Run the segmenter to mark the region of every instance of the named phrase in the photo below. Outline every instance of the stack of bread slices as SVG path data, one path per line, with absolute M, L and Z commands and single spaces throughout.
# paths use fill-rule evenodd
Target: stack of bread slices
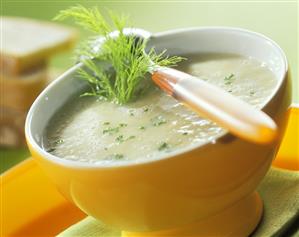
M 0 113 L 0 146 L 11 147 L 24 146 L 24 123 L 27 112 L 34 100 L 47 84 L 49 80 L 48 62 L 52 55 L 61 51 L 69 49 L 73 46 L 76 38 L 76 33 L 73 29 L 52 23 L 44 22 L 25 18 L 11 17 L 0 17 L 0 24 L 1 39 L 0 48 Z

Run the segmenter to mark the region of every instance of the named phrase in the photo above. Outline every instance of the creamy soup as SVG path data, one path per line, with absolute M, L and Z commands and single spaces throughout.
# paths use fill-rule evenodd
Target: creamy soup
M 63 159 L 94 163 L 111 162 L 135 161 L 142 159 L 151 159 L 190 146 L 210 142 L 215 142 L 215 138 L 225 130 L 207 119 L 203 118 L 154 86 L 134 102 L 122 106 L 89 97 L 79 97 L 79 94 L 66 103 L 63 107 L 51 120 L 45 132 L 44 146 L 47 151 Z M 187 60 L 180 64 L 178 69 L 189 73 L 201 79 L 218 86 L 256 107 L 260 108 L 272 92 L 277 83 L 275 76 L 265 64 L 254 59 L 237 55 L 223 54 L 202 54 L 200 55 L 186 55 Z

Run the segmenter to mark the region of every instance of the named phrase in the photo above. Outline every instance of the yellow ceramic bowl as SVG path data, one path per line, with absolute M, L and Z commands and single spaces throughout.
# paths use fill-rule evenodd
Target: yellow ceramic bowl
M 74 78 L 74 74 L 81 65 L 76 65 L 47 87 L 37 99 L 29 111 L 26 123 L 26 134 L 28 145 L 34 158 L 38 161 L 44 170 L 66 197 L 73 202 L 86 213 L 108 224 L 125 231 L 124 236 L 139 236 L 144 235 L 157 236 L 162 235 L 181 236 L 185 235 L 204 236 L 245 236 L 252 232 L 259 221 L 262 211 L 262 203 L 255 191 L 257 186 L 268 170 L 279 145 L 287 119 L 286 112 L 290 104 L 290 81 L 288 77 L 288 69 L 286 57 L 280 47 L 270 39 L 260 34 L 236 28 L 211 27 L 177 30 L 151 35 L 149 42 L 158 49 L 167 48 L 169 53 L 178 54 L 211 52 L 234 53 L 253 57 L 266 63 L 276 76 L 279 82 L 270 98 L 265 102 L 263 110 L 275 120 L 279 128 L 281 138 L 274 144 L 269 146 L 252 144 L 228 134 L 220 134 L 215 144 L 208 143 L 179 151 L 173 155 L 136 163 L 128 163 L 113 165 L 96 165 L 64 160 L 47 153 L 42 147 L 43 132 L 49 120 L 53 115 L 65 102 L 69 97 L 85 86 L 85 82 Z

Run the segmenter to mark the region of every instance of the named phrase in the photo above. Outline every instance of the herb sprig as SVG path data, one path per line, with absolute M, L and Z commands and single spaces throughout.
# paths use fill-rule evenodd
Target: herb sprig
M 103 40 L 99 50 L 95 50 L 95 42 L 99 42 L 99 40 L 90 39 L 84 42 L 79 49 L 80 60 L 86 67 L 79 70 L 79 77 L 87 81 L 91 87 L 92 90 L 81 95 L 86 96 L 96 96 L 120 104 L 124 104 L 135 98 L 140 90 L 141 83 L 146 79 L 145 75 L 153 70 L 157 66 L 174 66 L 184 58 L 176 56 L 169 57 L 165 55 L 165 50 L 161 53 L 157 54 L 153 47 L 145 54 L 147 44 L 147 40 L 138 40 L 132 35 L 129 36 L 124 34 L 124 29 L 128 18 L 123 15 L 119 15 L 109 12 L 109 17 L 112 23 L 111 25 L 105 19 L 98 8 L 88 8 L 78 5 L 61 11 L 53 20 L 63 20 L 71 17 L 78 25 L 94 33 L 96 37 L 103 36 Z M 113 38 L 110 33 L 115 30 L 118 32 L 118 36 Z M 112 67 L 113 72 L 106 67 L 108 63 L 108 68 Z

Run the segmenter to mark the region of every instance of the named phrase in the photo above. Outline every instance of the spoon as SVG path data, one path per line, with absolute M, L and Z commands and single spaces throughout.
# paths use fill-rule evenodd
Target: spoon
M 277 137 L 277 127 L 274 121 L 264 112 L 255 108 L 223 90 L 200 79 L 172 68 L 162 67 L 156 67 L 152 74 L 152 80 L 164 91 L 196 112 L 205 117 L 215 122 L 222 127 L 229 130 L 233 134 L 250 142 L 253 142 L 259 144 L 271 144 Z

